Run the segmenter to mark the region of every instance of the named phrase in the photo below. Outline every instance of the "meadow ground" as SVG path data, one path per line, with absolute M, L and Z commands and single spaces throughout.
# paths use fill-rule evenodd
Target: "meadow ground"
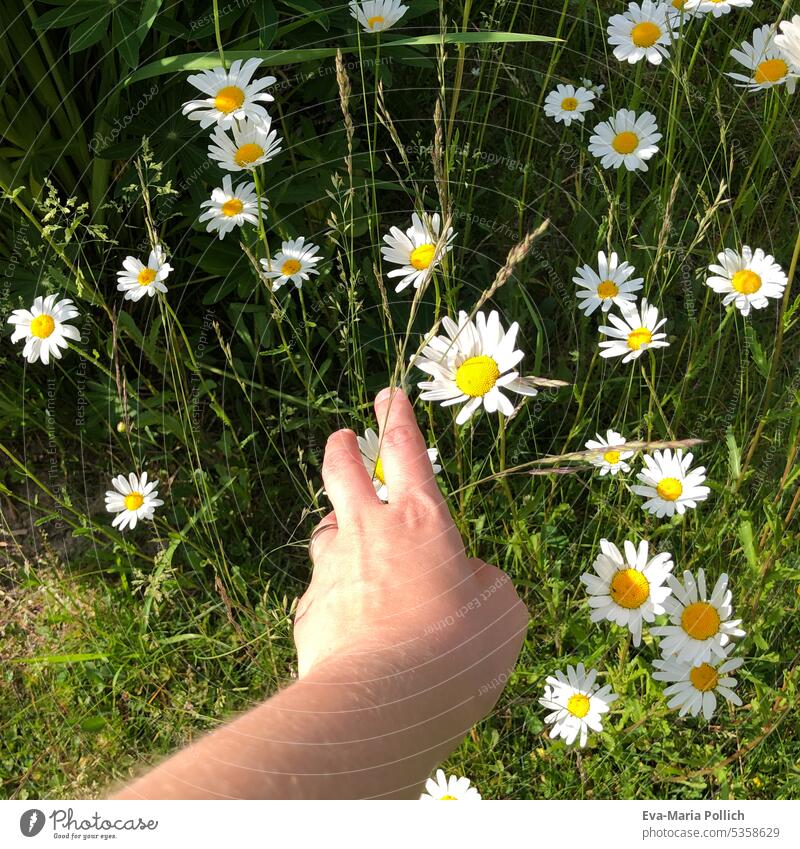
M 309 577 L 307 535 L 325 508 L 319 466 L 327 434 L 339 427 L 374 428 L 370 400 L 393 377 L 406 385 L 443 470 L 439 478 L 470 552 L 507 570 L 532 613 L 525 648 L 495 712 L 473 730 L 445 767 L 470 778 L 485 798 L 795 798 L 800 788 L 800 619 L 800 465 L 800 342 L 796 268 L 800 246 L 800 100 L 784 84 L 750 92 L 725 75 L 743 70 L 730 55 L 759 26 L 791 17 L 788 1 L 682 20 L 682 35 L 660 65 L 618 61 L 605 30 L 623 2 L 419 1 L 382 39 L 358 31 L 345 5 L 294 0 L 220 4 L 150 0 L 117 3 L 7 0 L 4 18 L 0 231 L 3 257 L 0 411 L 0 798 L 90 797 L 292 679 L 291 612 Z M 677 717 L 652 674 L 660 643 L 647 629 L 638 648 L 623 627 L 591 620 L 584 583 L 602 540 L 641 540 L 673 555 L 676 573 L 703 568 L 711 583 L 726 572 L 745 637 L 737 641 L 739 707 L 720 698 L 714 718 Z M 219 60 L 263 57 L 259 74 L 277 76 L 268 107 L 284 149 L 255 173 L 264 200 L 259 221 L 218 239 L 196 220 L 224 172 L 206 156 L 209 130 L 181 114 L 181 103 L 199 95 L 186 80 L 198 56 Z M 441 317 L 474 310 L 486 293 L 505 324 L 519 322 L 520 372 L 567 382 L 524 399 L 511 417 L 483 411 L 457 426 L 453 409 L 420 400 L 409 358 Z M 640 456 L 627 474 L 601 476 L 586 457 L 562 458 L 610 428 L 638 441 L 696 440 L 693 463 L 706 466 L 710 496 L 682 515 L 657 519 L 634 491 Z M 666 318 L 666 342 L 630 363 L 599 357 L 598 313 L 582 315 L 571 278 L 600 251 L 616 251 L 644 280 L 641 292 Z M 546 676 L 581 661 L 620 696 L 584 749 L 549 740 L 541 698 Z M 422 289 L 399 292 L 379 249 L 389 226 L 408 227 L 413 210 L 439 211 L 455 230 L 452 250 Z M 720 250 L 763 247 L 790 278 L 786 293 L 745 317 L 704 284 Z M 26 363 L 10 339 L 9 314 L 50 293 L 75 300 L 79 335 L 56 363 Z M 622 108 L 652 112 L 662 137 L 646 172 L 606 168 L 588 150 L 593 128 Z M 136 470 L 158 480 L 163 507 L 131 531 L 114 529 L 103 502 L 112 477 Z M 299 235 L 321 247 L 320 275 L 273 293 L 252 264 Z M 145 259 L 155 240 L 166 246 L 172 268 L 165 294 L 124 301 L 115 277 L 128 254 Z M 584 122 L 558 123 L 544 114 L 544 100 L 559 82 L 579 86 L 585 77 L 602 88 Z M 519 43 L 497 33 L 555 36 L 561 41 Z M 509 251 L 537 230 L 525 253 L 503 271 Z

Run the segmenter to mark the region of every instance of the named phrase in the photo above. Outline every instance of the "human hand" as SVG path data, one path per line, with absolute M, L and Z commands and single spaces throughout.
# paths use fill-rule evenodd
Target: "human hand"
M 375 410 L 380 429 L 383 473 L 390 493 L 387 505 L 378 499 L 359 452 L 354 432 L 340 429 L 328 439 L 323 466 L 324 485 L 334 508 L 313 531 L 310 552 L 314 565 L 313 579 L 298 607 L 295 630 L 300 680 L 329 659 L 346 655 L 354 659 L 385 655 L 408 670 L 436 659 L 454 697 L 470 699 L 477 719 L 492 707 L 519 653 L 529 617 L 509 578 L 499 569 L 466 556 L 463 543 L 436 483 L 423 437 L 416 423 L 411 404 L 402 391 L 385 389 L 376 397 Z
M 184 749 L 119 792 L 115 798 L 418 798 L 426 776 L 452 751 L 469 728 L 493 707 L 515 662 L 524 637 L 529 615 L 504 572 L 468 557 L 434 478 L 431 463 L 407 397 L 384 390 L 374 403 L 382 435 L 381 457 L 390 503 L 379 501 L 351 431 L 338 431 L 329 438 L 323 465 L 324 484 L 335 510 L 324 518 L 312 536 L 313 579 L 298 607 L 295 629 L 300 679 L 238 718 Z

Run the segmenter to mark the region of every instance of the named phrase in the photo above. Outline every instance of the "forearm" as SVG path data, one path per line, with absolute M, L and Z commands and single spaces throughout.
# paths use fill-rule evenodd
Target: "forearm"
M 116 798 L 417 798 L 424 780 L 458 743 L 474 721 L 475 707 L 469 703 L 477 697 L 479 669 L 473 664 L 444 655 L 398 669 L 398 658 L 384 652 L 357 657 L 353 655 L 324 662 L 304 678 L 239 718 L 188 747 L 124 789 Z M 461 698 L 454 702 L 454 678 Z

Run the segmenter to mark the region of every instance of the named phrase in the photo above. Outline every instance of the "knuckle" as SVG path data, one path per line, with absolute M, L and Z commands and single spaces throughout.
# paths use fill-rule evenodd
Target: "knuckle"
M 329 443 L 326 450 L 323 462 L 323 474 L 336 474 L 346 469 L 352 462 L 352 453 L 345 444 L 339 442 L 332 445 Z
M 406 498 L 398 506 L 399 520 L 402 524 L 417 528 L 422 525 L 432 525 L 445 523 L 448 527 L 452 522 L 448 512 L 443 512 L 441 501 L 425 491 L 421 490 Z
M 415 440 L 419 432 L 418 428 L 414 425 L 396 425 L 387 429 L 383 438 L 385 445 L 391 448 L 397 447 L 406 444 Z

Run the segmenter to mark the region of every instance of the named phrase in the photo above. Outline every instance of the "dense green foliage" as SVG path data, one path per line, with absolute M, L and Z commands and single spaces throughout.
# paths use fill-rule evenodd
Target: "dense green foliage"
M 686 24 L 686 37 L 661 68 L 617 62 L 606 43 L 605 22 L 623 3 L 466 0 L 423 1 L 380 44 L 356 32 L 345 4 L 292 0 L 220 3 L 219 31 L 226 59 L 264 51 L 284 152 L 264 168 L 269 246 L 301 234 L 323 247 L 326 270 L 298 293 L 286 287 L 273 298 L 238 243 L 263 257 L 255 227 L 218 240 L 197 223 L 198 210 L 222 174 L 206 157 L 207 133 L 179 113 L 191 91 L 185 71 L 219 62 L 211 3 L 152 0 L 5 0 L 0 166 L 1 319 L 39 294 L 60 292 L 78 302 L 81 339 L 56 365 L 25 364 L 5 327 L 0 344 L 0 798 L 91 795 L 289 681 L 292 669 L 291 611 L 308 578 L 307 537 L 325 505 L 319 471 L 325 439 L 336 428 L 373 426 L 370 401 L 442 314 L 472 309 L 516 243 L 548 218 L 549 226 L 492 301 L 508 322 L 520 321 L 525 372 L 570 382 L 528 401 L 504 426 L 487 413 L 456 429 L 451 410 L 418 403 L 419 418 L 444 465 L 441 481 L 471 552 L 509 571 L 532 613 L 523 657 L 493 716 L 476 727 L 448 765 L 471 778 L 486 798 L 796 797 L 800 780 L 798 732 L 800 354 L 797 291 L 744 319 L 704 285 L 706 268 L 723 247 L 761 246 L 789 271 L 800 226 L 800 101 L 782 88 L 748 95 L 725 78 L 731 48 L 782 13 L 778 3 Z M 739 710 L 722 706 L 710 724 L 671 713 L 650 673 L 654 640 L 633 650 L 621 628 L 591 624 L 580 575 L 592 562 L 601 539 L 647 538 L 684 568 L 730 574 L 736 613 L 744 619 Z M 643 440 L 700 438 L 695 457 L 708 468 L 712 497 L 682 518 L 658 521 L 644 513 L 627 480 L 601 478 L 584 462 L 563 475 L 497 474 L 543 457 L 575 451 L 608 427 Z M 667 315 L 670 346 L 625 365 L 597 357 L 597 320 L 578 313 L 571 276 L 599 250 L 617 249 L 645 278 L 645 294 Z M 418 207 L 449 210 L 457 235 L 448 268 L 424 294 L 405 343 L 411 298 L 380 279 L 380 237 Z M 545 676 L 578 660 L 598 667 L 620 695 L 603 732 L 580 754 L 547 740 L 539 699 Z M 586 150 L 591 127 L 620 106 L 651 110 L 665 138 L 647 173 L 603 171 Z M 158 476 L 164 505 L 154 521 L 123 535 L 113 529 L 102 502 L 111 477 L 135 469 Z M 146 254 L 148 214 L 174 265 L 167 297 L 123 303 L 114 278 L 125 256 Z M 583 76 L 607 87 L 585 126 L 564 127 L 544 117 L 541 102 L 557 81 L 579 83 Z M 560 43 L 439 43 L 440 26 L 451 33 L 487 31 L 559 36 Z M 350 79 L 351 155 L 332 55 L 339 47 Z M 420 372 L 404 374 L 411 396 Z

